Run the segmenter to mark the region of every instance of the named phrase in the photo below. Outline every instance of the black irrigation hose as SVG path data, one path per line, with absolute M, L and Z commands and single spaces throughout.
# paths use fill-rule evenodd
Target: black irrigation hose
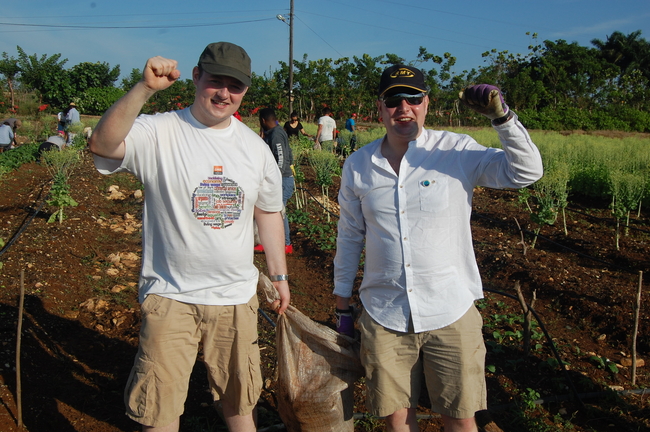
M 627 267 L 623 267 L 615 264 L 590 255 L 582 253 L 560 243 L 554 241 L 544 236 L 522 228 L 516 228 L 524 233 L 533 235 L 540 239 L 548 242 L 554 245 L 576 254 L 583 257 L 606 265 L 612 268 L 618 269 L 622 271 L 630 272 L 634 272 L 637 270 Z M 497 224 L 510 226 L 511 225 L 502 221 L 491 218 L 485 215 L 474 212 L 472 212 L 472 216 L 485 219 L 492 222 Z
M 575 209 L 573 209 L 568 207 L 565 209 L 574 213 L 580 214 L 589 218 L 608 223 L 616 222 L 610 219 L 598 217 L 598 216 L 591 215 L 582 211 Z M 640 228 L 633 226 L 625 225 L 625 227 L 633 230 L 648 234 L 650 234 L 650 230 L 648 230 Z M 637 221 L 633 220 L 631 222 L 637 223 Z
M 620 270 L 629 272 L 636 270 L 626 267 L 622 267 L 612 263 L 584 253 L 572 249 L 560 243 L 554 241 L 549 238 L 525 229 L 519 229 L 524 233 L 532 235 L 538 238 L 553 244 L 559 247 L 583 257 Z M 340 216 L 329 211 L 319 202 L 310 190 L 302 187 L 297 187 L 296 190 L 307 191 L 311 197 L 313 197 L 315 202 L 331 215 L 337 218 L 340 218 Z M 498 220 L 494 219 L 482 214 L 473 211 L 471 215 L 481 218 L 503 225 L 510 225 Z M 639 228 L 629 227 L 649 234 L 650 232 Z M 587 216 L 598 219 L 597 217 L 585 214 Z M 574 211 L 574 210 L 568 209 Z
M 589 218 L 604 222 L 611 224 L 615 222 L 615 220 L 604 218 L 598 217 L 570 207 L 566 207 L 565 209 L 574 213 L 580 214 Z M 650 230 L 646 230 L 641 228 L 626 225 L 626 229 L 627 228 L 645 233 L 650 234 Z M 516 195 L 517 191 L 509 189 L 501 189 L 501 191 L 508 192 Z M 638 221 L 632 220 L 633 223 L 637 223 Z
M 50 195 L 49 192 L 43 200 L 37 209 L 33 213 L 31 217 L 25 222 L 23 224 L 20 228 L 8 243 L 3 248 L 0 252 L 0 256 L 2 256 L 27 228 L 46 203 Z M 51 179 L 44 183 L 43 182 L 43 186 L 51 181 Z M 62 167 L 66 169 L 66 166 Z
M 571 391 L 582 409 L 585 407 L 579 394 L 565 367 L 552 339 L 546 329 L 541 319 L 535 310 L 531 306 L 526 303 L 526 306 L 535 317 L 539 326 L 544 334 L 557 362 L 563 373 Z M 519 302 L 519 299 L 513 295 L 499 291 L 487 288 L 484 288 L 485 291 L 505 296 L 515 300 Z
M 643 388 L 641 389 L 623 390 L 619 391 L 613 390 L 609 390 L 597 392 L 580 393 L 579 396 L 583 399 L 587 399 L 596 398 L 609 395 L 613 393 L 624 396 L 629 395 L 640 395 L 642 396 L 650 394 L 650 389 Z M 567 395 L 551 395 L 533 401 L 534 404 L 539 405 L 547 403 L 558 403 L 569 399 L 573 396 Z M 510 408 L 517 403 L 507 403 L 509 404 L 496 405 L 489 407 L 489 411 L 501 411 Z
M 31 216 L 20 228 L 12 238 L 5 246 L 0 252 L 0 256 L 2 256 L 27 228 L 38 214 L 47 201 L 49 195 L 44 198 L 39 207 L 35 210 Z
M 258 312 L 265 318 L 265 320 L 269 322 L 272 327 L 276 327 L 276 323 L 271 319 L 265 311 L 260 308 L 258 308 Z

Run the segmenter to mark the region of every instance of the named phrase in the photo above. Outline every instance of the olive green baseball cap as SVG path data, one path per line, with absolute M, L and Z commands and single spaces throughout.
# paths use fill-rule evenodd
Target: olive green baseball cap
M 238 80 L 248 87 L 251 85 L 251 62 L 250 58 L 244 49 L 237 45 L 226 42 L 210 43 L 204 50 L 199 59 L 198 66 L 204 71 L 212 75 L 228 76 Z

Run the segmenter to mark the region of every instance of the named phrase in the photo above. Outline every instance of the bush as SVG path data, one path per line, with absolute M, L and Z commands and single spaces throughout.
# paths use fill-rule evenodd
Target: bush
M 14 149 L 0 153 L 0 166 L 5 168 L 7 170 L 13 170 L 18 168 L 25 163 L 27 163 L 35 161 L 38 153 L 39 143 L 31 143 L 22 145 Z
M 102 115 L 119 99 L 126 93 L 125 91 L 114 87 L 104 87 L 100 88 L 89 88 L 82 94 L 77 103 L 79 111 L 84 114 L 91 115 Z
M 597 110 L 592 113 L 592 117 L 595 125 L 596 130 L 612 130 L 629 131 L 630 127 L 629 123 L 625 120 L 621 118 L 617 117 L 617 113 L 613 112 L 613 110 Z
M 627 106 L 623 106 L 616 109 L 617 115 L 618 118 L 623 121 L 626 121 L 629 126 L 629 131 L 642 132 L 650 132 L 650 113 L 634 109 Z

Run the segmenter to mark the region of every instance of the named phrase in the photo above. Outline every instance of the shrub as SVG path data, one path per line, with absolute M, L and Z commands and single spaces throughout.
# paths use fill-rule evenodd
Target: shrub
M 34 162 L 38 153 L 39 143 L 31 143 L 22 145 L 12 150 L 3 152 L 0 156 L 0 165 L 8 170 L 13 170 L 18 168 L 25 163 Z
M 81 113 L 92 115 L 102 115 L 120 98 L 126 93 L 125 91 L 114 87 L 104 87 L 100 88 L 90 88 L 85 91 L 78 100 L 78 108 Z

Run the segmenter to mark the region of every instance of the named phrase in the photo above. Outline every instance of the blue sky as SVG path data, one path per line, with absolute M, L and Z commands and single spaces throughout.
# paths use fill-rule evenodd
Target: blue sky
M 300 60 L 306 53 L 311 60 L 369 55 L 374 57 L 389 53 L 411 60 L 415 60 L 420 46 L 437 55 L 448 52 L 457 58 L 456 72 L 484 65 L 481 53 L 493 49 L 525 54 L 533 40 L 526 33 L 538 33 L 538 41 L 562 39 L 589 47 L 593 38 L 604 40 L 614 31 L 629 32 L 641 30 L 643 39 L 650 40 L 650 0 L 529 0 L 493 2 L 474 0 L 294 0 L 294 58 Z M 120 64 L 122 75 L 128 75 L 133 68 L 142 68 L 147 58 L 158 55 L 178 60 L 182 78 L 191 78 L 191 71 L 204 47 L 210 42 L 227 41 L 243 46 L 252 58 L 254 72 L 262 75 L 278 68 L 278 61 L 288 61 L 289 45 L 289 26 L 275 17 L 279 14 L 289 16 L 290 0 L 195 1 L 147 0 L 24 0 L 4 3 L 0 20 L 0 51 L 17 58 L 17 44 L 28 54 L 51 55 L 59 53 L 68 60 L 65 67 L 69 68 L 81 62 L 106 62 L 113 66 Z

